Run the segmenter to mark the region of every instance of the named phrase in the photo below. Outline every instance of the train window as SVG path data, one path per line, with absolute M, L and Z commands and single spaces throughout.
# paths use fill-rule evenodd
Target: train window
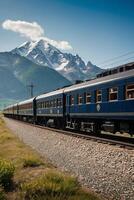
M 62 105 L 62 99 L 60 97 L 58 100 L 58 106 L 61 107 Z
M 102 100 L 102 91 L 101 90 L 97 90 L 96 93 L 96 102 L 101 102 Z
M 111 69 L 111 74 L 115 74 L 118 73 L 118 69 L 113 69 L 112 71 Z
M 124 70 L 124 67 L 120 67 L 119 70 L 121 72 L 125 71 Z
M 60 97 L 60 105 L 62 108 L 62 99 Z
M 59 107 L 59 100 L 57 98 L 56 102 L 56 106 Z
M 55 99 L 53 99 L 53 107 L 55 107 Z
M 82 104 L 82 95 L 79 94 L 78 97 L 78 104 Z
M 42 109 L 44 107 L 44 103 L 42 101 L 41 106 Z
M 59 99 L 57 99 L 57 107 L 59 107 Z
M 47 108 L 49 108 L 49 101 L 47 101 Z
M 50 107 L 49 106 L 49 102 L 47 100 L 46 102 L 46 108 Z
M 112 87 L 114 88 L 109 88 L 109 101 L 119 100 L 118 99 L 118 88 L 116 87 Z
M 134 99 L 134 84 L 126 86 L 126 99 Z
M 52 103 L 52 107 L 55 107 L 54 100 L 53 98 Z
M 53 103 L 54 107 L 56 107 L 56 100 L 55 98 Z
M 47 109 L 48 105 L 48 101 L 45 102 L 45 106 Z
M 62 108 L 62 99 L 60 97 L 60 105 Z
M 41 104 L 41 108 L 43 108 L 43 101 Z
M 89 103 L 91 103 L 91 93 L 87 92 L 86 95 L 86 101 L 87 105 Z
M 50 107 L 53 107 L 53 100 L 51 100 L 50 103 Z
M 60 99 L 57 99 L 57 106 L 60 107 Z
M 70 95 L 70 100 L 69 104 L 72 105 L 74 105 L 74 96 Z

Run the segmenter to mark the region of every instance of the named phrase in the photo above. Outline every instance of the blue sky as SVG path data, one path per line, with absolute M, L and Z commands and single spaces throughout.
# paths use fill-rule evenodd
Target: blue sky
M 66 52 L 76 53 L 80 55 L 86 62 L 89 60 L 95 64 L 102 67 L 105 65 L 102 62 L 111 58 L 130 52 L 134 50 L 134 14 L 133 10 L 134 6 L 134 0 L 21 0 L 1 0 L 0 3 L 0 51 L 7 51 L 12 49 L 19 45 L 28 39 L 25 37 L 21 37 L 19 33 L 14 32 L 10 30 L 3 29 L 2 24 L 7 19 L 16 21 L 17 20 L 28 22 L 30 23 L 35 22 L 43 28 L 44 32 L 44 36 L 51 39 L 58 41 L 67 41 L 71 45 L 73 49 L 70 49 Z M 130 61 L 134 59 L 134 54 L 130 54 L 132 55 L 127 55 L 124 59 L 131 57 Z M 122 61 L 123 59 L 122 57 L 121 62 L 128 62 L 126 61 Z

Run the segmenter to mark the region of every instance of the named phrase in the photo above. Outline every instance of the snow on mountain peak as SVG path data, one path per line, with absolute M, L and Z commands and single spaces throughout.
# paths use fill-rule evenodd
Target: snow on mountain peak
M 95 74 L 96 73 L 100 71 L 100 68 L 97 68 L 97 71 L 94 65 L 93 66 L 91 62 L 89 62 L 87 66 L 85 63 L 78 54 L 74 55 L 73 55 L 70 53 L 64 53 L 62 52 L 58 49 L 50 44 L 44 39 L 39 39 L 41 40 L 33 41 L 28 41 L 24 43 L 18 47 L 13 50 L 12 51 L 12 52 L 20 55 L 25 57 L 29 59 L 35 63 L 41 65 L 47 66 L 54 69 L 67 78 L 71 81 L 74 82 L 77 80 L 83 80 L 88 79 L 91 77 L 92 77 L 93 68 L 95 68 Z M 92 69 L 90 71 L 91 65 L 92 67 Z M 89 63 L 90 63 L 90 67 L 89 68 Z

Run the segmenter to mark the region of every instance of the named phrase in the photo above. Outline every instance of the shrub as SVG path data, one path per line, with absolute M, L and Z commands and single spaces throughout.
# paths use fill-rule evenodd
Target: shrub
M 37 158 L 35 157 L 28 157 L 24 159 L 23 163 L 23 167 L 36 167 L 41 165 L 42 164 L 44 163 L 42 162 Z
M 58 173 L 54 172 L 48 172 L 48 173 L 39 178 L 23 184 L 21 185 L 21 189 L 20 196 L 21 194 L 21 199 L 25 199 L 30 200 L 30 199 L 35 200 L 37 200 L 46 199 L 44 200 L 51 199 L 59 200 L 68 199 L 68 197 L 75 194 L 78 189 L 79 188 L 78 183 L 75 178 L 70 177 L 62 175 Z
M 11 162 L 1 159 L 0 160 L 0 185 L 2 185 L 5 189 L 9 189 L 9 186 L 10 188 L 12 182 L 12 178 L 14 174 L 15 167 L 14 166 Z
M 5 193 L 2 187 L 0 187 L 0 200 L 6 200 Z

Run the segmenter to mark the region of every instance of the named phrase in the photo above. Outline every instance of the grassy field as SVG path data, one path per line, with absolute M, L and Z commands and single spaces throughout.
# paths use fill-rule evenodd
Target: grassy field
M 46 160 L 38 155 L 36 152 L 22 142 L 12 133 L 10 131 L 6 126 L 2 118 L 0 116 L 0 200 L 8 199 L 11 200 L 100 200 L 100 198 L 95 194 L 82 188 L 81 187 L 76 179 L 76 178 L 64 173 L 60 172 Z

